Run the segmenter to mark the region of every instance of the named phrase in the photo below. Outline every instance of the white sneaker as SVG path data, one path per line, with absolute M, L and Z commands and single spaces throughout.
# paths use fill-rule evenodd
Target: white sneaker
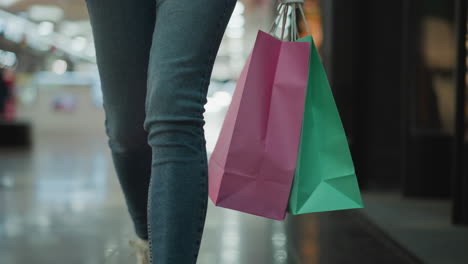
M 149 245 L 147 240 L 137 239 L 139 240 L 129 240 L 129 244 L 136 250 L 137 264 L 149 264 Z

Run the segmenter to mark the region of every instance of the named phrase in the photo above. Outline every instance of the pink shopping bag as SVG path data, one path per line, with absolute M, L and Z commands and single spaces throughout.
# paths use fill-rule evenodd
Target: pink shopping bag
M 284 220 L 296 164 L 302 123 L 308 74 L 310 43 L 282 41 L 264 32 L 259 31 L 253 50 L 240 76 L 218 140 L 209 162 L 209 196 L 215 205 L 277 220 Z

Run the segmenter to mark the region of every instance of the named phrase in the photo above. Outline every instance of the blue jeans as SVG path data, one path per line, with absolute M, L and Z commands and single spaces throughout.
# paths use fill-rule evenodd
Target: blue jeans
M 235 5 L 236 0 L 86 0 L 94 35 L 97 60 L 101 80 L 106 118 L 105 125 L 114 164 L 137 235 L 141 238 L 150 240 L 151 257 L 158 264 L 175 264 L 196 263 L 205 221 L 207 202 L 207 159 L 203 126 L 204 122 L 203 116 L 207 90 L 215 58 L 226 27 Z

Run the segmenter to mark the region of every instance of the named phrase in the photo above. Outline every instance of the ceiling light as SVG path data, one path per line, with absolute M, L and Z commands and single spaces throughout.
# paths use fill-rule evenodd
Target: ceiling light
M 52 65 L 52 71 L 57 74 L 62 74 L 66 72 L 68 66 L 66 61 L 60 59 L 55 61 L 54 61 Z
M 72 40 L 71 48 L 76 51 L 78 52 L 83 51 L 86 47 L 88 43 L 87 42 L 86 38 L 85 38 L 81 36 L 76 36 L 78 37 L 74 37 Z
M 244 13 L 245 8 L 244 4 L 240 3 L 242 2 L 237 2 L 234 9 L 232 14 L 233 16 L 240 15 Z
M 51 21 L 55 22 L 59 21 L 63 18 L 64 14 L 64 10 L 61 8 L 57 6 L 51 5 L 32 5 L 29 10 L 29 15 L 30 19 L 38 21 Z
M 234 39 L 237 39 L 242 38 L 245 32 L 244 28 L 227 28 L 226 33 L 227 37 Z
M 89 20 L 83 21 L 69 21 L 65 20 L 60 23 L 60 28 L 57 30 L 61 33 L 68 36 L 85 35 L 91 35 L 91 28 L 89 22 Z
M 87 56 L 94 57 L 96 56 L 95 47 L 93 43 L 91 43 L 87 48 L 86 52 L 85 52 Z
M 7 7 L 12 5 L 18 2 L 20 0 L 0 0 L 0 6 Z
M 40 22 L 38 25 L 37 31 L 39 35 L 44 36 L 50 35 L 54 30 L 54 25 L 52 22 L 46 21 L 42 21 L 44 22 Z
M 228 27 L 233 28 L 240 28 L 244 26 L 245 22 L 244 17 L 242 16 L 232 16 L 228 24 Z

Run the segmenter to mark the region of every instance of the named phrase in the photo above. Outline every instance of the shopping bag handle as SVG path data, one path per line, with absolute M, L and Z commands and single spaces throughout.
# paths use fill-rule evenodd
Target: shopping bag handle
M 269 33 L 274 36 L 277 29 L 279 25 L 279 21 L 282 17 L 282 28 L 280 40 L 284 40 L 284 34 L 285 28 L 288 12 L 289 7 L 293 8 L 292 9 L 291 16 L 292 24 L 291 22 L 290 40 L 293 41 L 298 38 L 298 33 L 296 19 L 296 10 L 299 9 L 302 18 L 304 22 L 307 34 L 311 35 L 305 16 L 302 6 L 305 0 L 280 0 L 280 3 L 277 8 L 277 13 L 273 22 L 270 28 Z
M 304 0 L 280 0 L 281 5 L 282 4 L 295 3 L 304 4 Z

